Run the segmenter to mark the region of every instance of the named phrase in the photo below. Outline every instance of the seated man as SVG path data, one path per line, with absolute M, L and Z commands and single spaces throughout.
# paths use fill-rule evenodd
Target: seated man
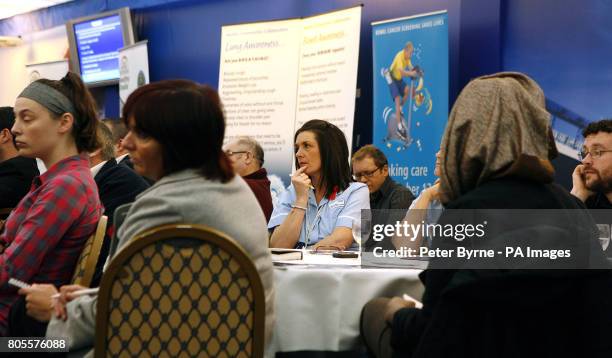
M 370 208 L 373 210 L 372 215 L 372 224 L 392 224 L 402 219 L 406 211 L 410 206 L 414 199 L 412 192 L 407 188 L 391 179 L 388 168 L 388 161 L 384 153 L 379 149 L 373 145 L 366 145 L 354 153 L 351 161 L 353 177 L 354 181 L 365 183 L 368 187 L 370 194 Z M 380 242 L 363 238 L 363 246 L 367 252 L 374 249 L 374 246 L 379 246 L 385 249 L 392 249 L 391 242 L 384 240 Z
M 107 237 L 111 237 L 114 231 L 113 222 L 115 209 L 124 204 L 130 203 L 134 201 L 137 195 L 149 188 L 149 184 L 139 175 L 127 166 L 118 164 L 114 157 L 113 142 L 112 132 L 105 126 L 98 126 L 98 138 L 102 146 L 90 154 L 90 163 L 92 174 L 97 185 L 100 199 L 105 208 L 104 215 L 108 216 L 107 233 Z M 92 285 L 96 286 L 109 250 L 109 243 L 106 239 L 101 251 L 95 276 Z
M 266 169 L 262 167 L 264 162 L 264 151 L 257 141 L 250 137 L 240 137 L 230 143 L 225 147 L 225 151 L 232 163 L 235 172 L 245 180 L 255 195 L 265 215 L 267 221 L 269 221 L 273 208 L 270 187 L 270 182 L 267 177 L 267 173 Z
M 408 209 L 414 199 L 412 192 L 407 188 L 396 182 L 389 176 L 388 163 L 386 156 L 382 151 L 373 145 L 367 145 L 356 151 L 352 158 L 352 164 L 353 178 L 358 182 L 362 182 L 367 185 L 370 192 L 370 209 Z
M 14 113 L 12 107 L 0 107 L 0 208 L 14 208 L 21 199 L 26 195 L 30 188 L 34 177 L 39 175 L 35 159 L 22 157 L 18 155 L 18 151 L 14 142 L 14 137 L 11 132 L 15 119 Z
M 112 236 L 114 211 L 120 205 L 133 202 L 136 196 L 148 188 L 148 184 L 135 172 L 126 166 L 117 164 L 114 158 L 112 134 L 106 126 L 98 126 L 98 139 L 101 146 L 90 154 L 90 165 L 92 174 L 97 185 L 100 199 L 105 209 L 104 214 L 108 217 L 107 234 L 101 250 L 91 287 L 96 287 L 101 277 L 103 266 L 109 253 L 110 243 L 108 238 Z M 44 336 L 51 313 L 52 295 L 57 292 L 55 286 L 48 284 L 35 285 L 30 289 L 20 290 L 19 293 L 25 295 L 25 299 L 18 300 L 11 309 L 9 326 L 11 335 L 16 336 Z M 26 309 L 25 305 L 26 301 L 31 303 L 30 308 Z M 50 309 L 44 310 L 39 308 L 45 306 Z
M 123 144 L 123 140 L 127 133 L 127 129 L 125 125 L 121 119 L 110 118 L 106 118 L 102 120 L 105 125 L 110 131 L 112 135 L 112 141 L 114 152 L 115 161 L 119 164 L 125 165 L 134 171 L 134 166 L 129 155 L 129 152 L 124 148 Z M 141 177 L 149 186 L 153 185 L 153 181 L 145 177 Z
M 114 156 L 118 164 L 123 164 L 133 169 L 133 165 L 130 159 L 128 151 L 123 147 L 122 142 L 127 133 L 127 129 L 121 120 L 112 118 L 106 118 L 101 121 L 111 130 L 112 136 L 112 140 L 114 152 Z
M 611 209 L 612 205 L 611 201 L 612 197 L 612 156 L 609 155 L 612 147 L 612 120 L 608 119 L 590 123 L 582 132 L 585 139 L 583 148 L 580 154 L 582 163 L 577 166 L 572 175 L 573 183 L 573 187 L 571 193 L 585 203 L 586 207 L 590 209 Z

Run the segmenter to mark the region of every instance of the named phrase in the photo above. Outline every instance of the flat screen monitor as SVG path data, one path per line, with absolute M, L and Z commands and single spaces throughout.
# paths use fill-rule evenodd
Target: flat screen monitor
M 135 43 L 129 8 L 125 7 L 117 10 L 71 20 L 66 23 L 70 49 L 70 65 L 72 71 L 79 73 L 84 82 L 90 86 L 99 86 L 119 83 L 120 72 L 118 56 L 118 50 L 125 46 L 131 45 Z

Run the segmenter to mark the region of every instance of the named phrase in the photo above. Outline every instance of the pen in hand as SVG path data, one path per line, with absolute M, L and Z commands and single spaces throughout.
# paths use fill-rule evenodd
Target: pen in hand
M 91 288 L 89 289 L 85 289 L 79 290 L 72 292 L 71 293 L 72 296 L 77 297 L 85 295 L 95 295 L 99 292 L 99 288 Z M 61 295 L 61 293 L 58 293 L 51 296 L 51 297 L 55 299 L 59 298 Z

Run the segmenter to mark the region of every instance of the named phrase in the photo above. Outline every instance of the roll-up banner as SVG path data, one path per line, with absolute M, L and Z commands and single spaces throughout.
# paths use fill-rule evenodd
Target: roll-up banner
M 226 143 L 240 136 L 251 136 L 261 144 L 265 152 L 265 166 L 269 174 L 288 185 L 293 163 L 293 137 L 296 130 L 305 122 L 311 119 L 322 119 L 333 123 L 343 130 L 351 149 L 355 102 L 361 14 L 360 6 L 306 18 L 222 26 L 219 83 L 219 92 L 226 111 Z
M 119 113 L 121 113 L 124 104 L 130 94 L 137 88 L 149 83 L 149 73 L 148 52 L 147 45 L 148 41 L 146 40 L 119 49 L 120 80 L 119 81 L 119 94 L 120 102 Z
M 65 76 L 69 68 L 68 64 L 68 60 L 62 60 L 48 62 L 28 64 L 25 66 L 27 75 L 27 82 L 23 87 L 27 86 L 30 83 L 42 78 L 53 80 L 58 80 Z
M 389 162 L 389 174 L 397 181 L 404 184 L 416 195 L 436 181 L 434 174 L 435 158 L 448 117 L 449 69 L 447 11 L 430 13 L 372 23 L 373 55 L 373 143 L 385 153 Z

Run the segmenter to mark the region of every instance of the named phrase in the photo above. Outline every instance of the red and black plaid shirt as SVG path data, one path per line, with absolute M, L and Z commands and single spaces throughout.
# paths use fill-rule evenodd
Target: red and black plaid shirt
M 103 211 L 99 198 L 96 185 L 91 174 L 87 156 L 72 156 L 57 163 L 41 176 L 34 178 L 31 189 L 7 219 L 4 232 L 0 236 L 0 242 L 6 248 L 0 256 L 0 335 L 6 334 L 6 328 L 10 306 L 17 298 L 17 289 L 7 284 L 10 277 L 30 283 L 52 283 L 57 286 L 68 283 L 72 276 L 79 256 L 87 239 L 95 230 Z

